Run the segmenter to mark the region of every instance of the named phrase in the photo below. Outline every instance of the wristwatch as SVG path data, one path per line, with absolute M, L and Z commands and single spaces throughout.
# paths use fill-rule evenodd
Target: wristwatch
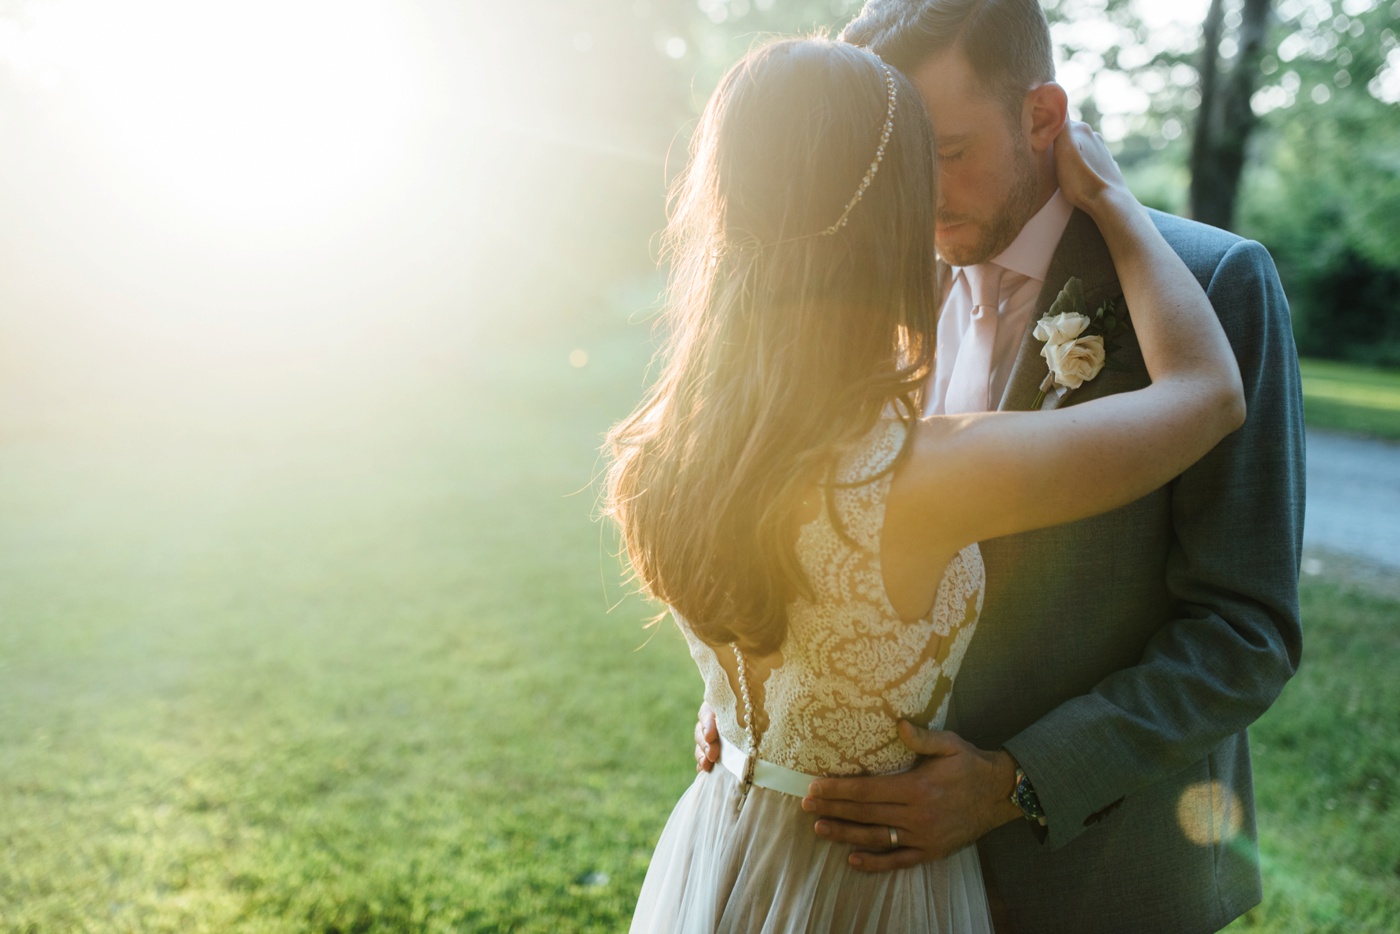
M 1015 775 L 1015 784 L 1010 797 L 1011 803 L 1017 806 L 1027 820 L 1044 827 L 1047 823 L 1045 814 L 1030 780 L 1023 770 L 1018 765 Z

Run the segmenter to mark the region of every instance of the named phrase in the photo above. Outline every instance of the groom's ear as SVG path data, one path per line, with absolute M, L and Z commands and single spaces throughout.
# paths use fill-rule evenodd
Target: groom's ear
M 1045 82 L 1028 92 L 1023 106 L 1022 127 L 1034 152 L 1045 152 L 1051 149 L 1067 118 L 1067 96 L 1063 88 L 1055 82 Z

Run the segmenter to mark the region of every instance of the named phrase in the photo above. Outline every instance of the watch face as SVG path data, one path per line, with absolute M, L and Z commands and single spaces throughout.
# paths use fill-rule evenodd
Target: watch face
M 1044 813 L 1034 789 L 1028 777 L 1021 773 L 1014 793 L 1014 800 L 1027 819 L 1038 821 L 1044 818 Z

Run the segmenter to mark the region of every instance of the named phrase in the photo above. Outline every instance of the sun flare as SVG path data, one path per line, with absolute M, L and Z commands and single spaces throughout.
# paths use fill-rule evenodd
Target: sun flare
M 42 83 L 72 92 L 87 114 L 97 160 L 116 161 L 149 188 L 183 208 L 216 222 L 264 225 L 307 219 L 354 198 L 391 175 L 406 145 L 420 98 L 415 63 L 402 14 L 390 4 L 371 0 L 198 0 L 130 0 L 119 5 L 92 0 L 58 0 L 30 8 L 27 27 L 9 42 L 11 60 L 37 75 Z

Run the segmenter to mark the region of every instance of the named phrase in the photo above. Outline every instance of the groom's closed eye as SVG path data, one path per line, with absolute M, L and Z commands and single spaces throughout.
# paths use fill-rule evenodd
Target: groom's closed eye
M 936 140 L 935 145 L 937 158 L 941 160 L 954 160 L 960 158 L 966 152 L 970 138 L 969 134 L 958 134 L 951 136 L 945 136 Z

